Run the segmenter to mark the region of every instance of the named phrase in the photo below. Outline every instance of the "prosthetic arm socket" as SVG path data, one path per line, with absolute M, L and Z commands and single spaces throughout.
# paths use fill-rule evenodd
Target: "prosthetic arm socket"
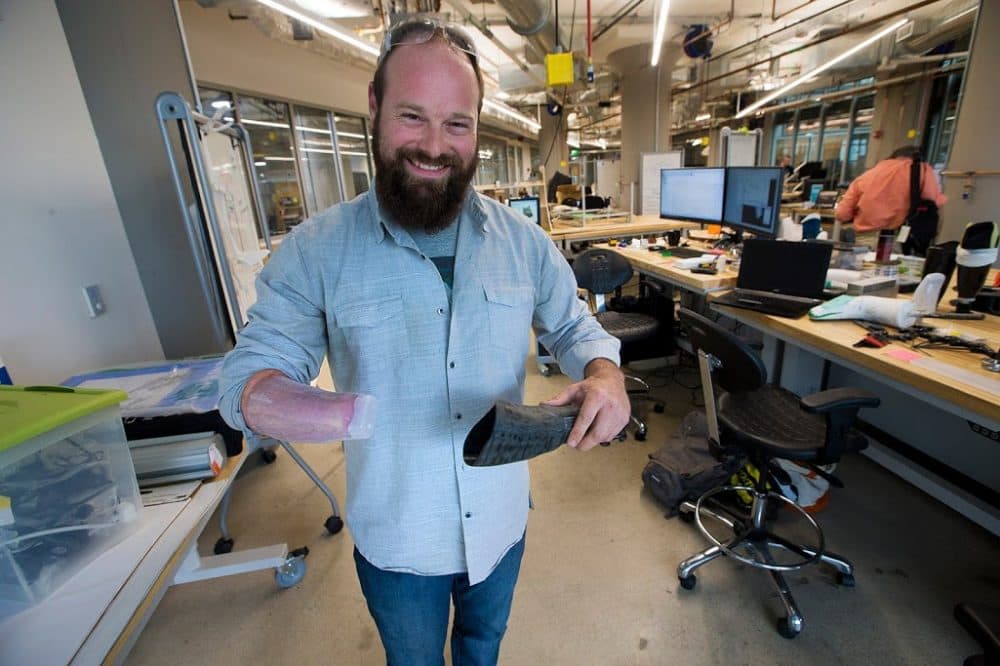
M 560 406 L 528 406 L 498 401 L 476 424 L 466 437 L 463 452 L 465 463 L 472 466 L 492 466 L 519 462 L 556 449 L 565 442 L 575 422 L 580 408 L 574 405 Z
M 243 400 L 243 414 L 248 427 L 255 432 L 278 440 L 314 443 L 345 439 L 368 439 L 374 428 L 375 399 L 372 395 L 330 392 L 297 382 L 282 374 L 272 374 L 248 385 Z

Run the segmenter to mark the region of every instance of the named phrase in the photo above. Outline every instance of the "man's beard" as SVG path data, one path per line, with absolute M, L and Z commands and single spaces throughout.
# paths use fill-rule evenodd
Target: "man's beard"
M 429 234 L 438 232 L 450 225 L 457 217 L 462 207 L 468 187 L 477 169 L 478 155 L 474 156 L 464 168 L 460 159 L 453 155 L 441 155 L 435 158 L 420 150 L 401 148 L 389 159 L 384 158 L 380 150 L 379 133 L 377 128 L 373 140 L 373 155 L 376 167 L 375 184 L 376 192 L 381 209 L 395 222 L 406 229 L 417 229 Z M 449 175 L 435 180 L 416 177 L 409 173 L 406 166 L 408 160 L 418 163 L 445 167 L 449 169 Z

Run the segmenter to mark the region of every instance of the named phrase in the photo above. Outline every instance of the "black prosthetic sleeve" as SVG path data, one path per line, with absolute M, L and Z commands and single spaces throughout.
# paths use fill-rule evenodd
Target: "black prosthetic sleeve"
M 567 440 L 579 410 L 578 406 L 527 406 L 498 401 L 475 425 L 466 438 L 463 451 L 465 463 L 472 466 L 493 466 L 526 460 L 557 448 Z

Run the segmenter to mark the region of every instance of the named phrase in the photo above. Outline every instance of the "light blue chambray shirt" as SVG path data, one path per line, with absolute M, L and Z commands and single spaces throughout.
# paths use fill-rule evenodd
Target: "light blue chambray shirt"
M 569 266 L 542 229 L 505 206 L 470 190 L 461 214 L 451 301 L 435 264 L 420 252 L 409 233 L 381 214 L 373 191 L 333 208 L 295 228 L 275 252 L 257 281 L 258 302 L 249 310 L 249 323 L 224 361 L 219 409 L 227 422 L 249 434 L 239 408 L 244 382 L 260 369 L 275 368 L 301 383 L 314 379 L 328 354 L 336 390 L 372 394 L 377 400 L 374 434 L 369 440 L 344 441 L 347 481 L 346 521 L 361 555 L 379 568 L 429 576 L 467 572 L 472 585 L 485 579 L 509 548 L 523 536 L 530 502 L 527 463 L 485 468 L 468 467 L 462 458 L 467 433 L 498 399 L 522 403 L 531 325 L 567 375 L 579 381 L 588 362 L 601 356 L 619 364 L 619 342 L 604 331 L 576 296 L 576 284 Z

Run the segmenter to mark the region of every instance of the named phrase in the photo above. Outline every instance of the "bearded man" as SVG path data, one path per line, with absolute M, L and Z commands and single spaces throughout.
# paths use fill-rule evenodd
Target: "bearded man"
M 249 310 L 249 321 L 224 364 L 219 407 L 227 421 L 247 434 L 318 441 L 342 437 L 343 416 L 320 390 L 309 387 L 327 356 L 337 391 L 372 395 L 377 406 L 370 440 L 344 440 L 347 481 L 346 515 L 361 587 L 391 664 L 442 664 L 452 601 L 455 605 L 451 644 L 452 664 L 491 664 L 497 661 L 523 553 L 529 503 L 528 467 L 524 462 L 485 468 L 468 467 L 463 460 L 463 441 L 474 424 L 498 400 L 522 403 L 531 329 L 575 382 L 545 404 L 578 406 L 580 411 L 566 444 L 583 451 L 614 438 L 630 416 L 616 339 L 606 334 L 576 295 L 576 283 L 567 263 L 541 229 L 512 210 L 476 193 L 470 184 L 476 170 L 483 83 L 474 46 L 464 31 L 431 19 L 415 19 L 388 30 L 368 95 L 374 129 L 375 189 L 301 224 L 285 238 L 258 279 L 258 302 Z

